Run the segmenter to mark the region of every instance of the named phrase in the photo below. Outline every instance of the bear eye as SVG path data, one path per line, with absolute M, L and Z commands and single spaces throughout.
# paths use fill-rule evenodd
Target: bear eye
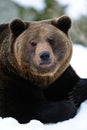
M 51 44 L 55 43 L 54 42 L 54 39 L 48 38 L 47 41 Z
M 31 43 L 32 46 L 36 46 L 37 43 L 33 41 Z

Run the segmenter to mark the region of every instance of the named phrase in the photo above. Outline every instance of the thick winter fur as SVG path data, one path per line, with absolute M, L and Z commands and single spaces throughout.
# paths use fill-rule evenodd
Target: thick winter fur
M 75 116 L 77 109 L 81 102 L 87 99 L 87 79 L 81 79 L 75 72 L 69 64 L 71 58 L 72 52 L 72 45 L 71 40 L 69 34 L 69 30 L 71 26 L 71 19 L 67 16 L 63 16 L 57 19 L 44 20 L 37 22 L 25 22 L 19 19 L 14 19 L 11 23 L 0 25 L 0 116 L 5 117 L 13 117 L 17 119 L 20 123 L 24 123 L 28 122 L 32 119 L 37 119 L 45 123 L 62 121 L 71 118 Z

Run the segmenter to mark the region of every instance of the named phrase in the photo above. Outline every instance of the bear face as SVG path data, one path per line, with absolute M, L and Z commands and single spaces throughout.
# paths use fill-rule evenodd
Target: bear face
M 68 67 L 72 52 L 72 46 L 70 38 L 68 34 L 68 31 L 71 26 L 71 22 L 70 18 L 66 16 L 63 16 L 58 19 L 54 19 L 37 22 L 24 22 L 18 19 L 12 21 L 9 26 L 11 34 L 10 38 L 9 57 L 9 61 L 12 65 L 19 72 L 21 76 L 27 79 L 37 86 L 44 88 L 48 86 L 62 74 L 67 67 Z

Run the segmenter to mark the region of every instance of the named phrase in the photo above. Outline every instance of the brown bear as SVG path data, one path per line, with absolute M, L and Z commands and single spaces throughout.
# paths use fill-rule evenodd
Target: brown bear
M 0 25 L 0 117 L 12 117 L 16 119 L 21 123 L 25 123 L 30 121 L 31 119 L 35 119 L 39 120 L 44 123 L 55 122 L 62 121 L 74 117 L 76 113 L 77 109 L 81 102 L 87 99 L 87 79 L 82 79 L 78 76 L 70 65 L 70 61 L 72 53 L 72 43 L 69 34 L 69 30 L 71 26 L 71 19 L 67 16 L 61 16 L 63 17 L 40 21 L 36 22 L 31 21 L 27 22 L 17 19 L 14 20 L 10 23 Z

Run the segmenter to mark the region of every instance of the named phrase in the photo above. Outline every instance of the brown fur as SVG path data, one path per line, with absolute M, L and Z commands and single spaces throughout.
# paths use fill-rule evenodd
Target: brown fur
M 66 16 L 62 16 L 62 17 L 53 19 L 36 22 L 28 21 L 30 22 L 25 22 L 19 19 L 15 19 L 10 23 L 0 25 L 0 116 L 5 117 L 12 117 L 16 119 L 21 123 L 27 123 L 32 119 L 36 119 L 42 121 L 43 123 L 56 122 L 66 120 L 75 116 L 77 108 L 83 100 L 87 99 L 87 79 L 81 79 L 75 72 L 69 64 L 71 58 L 72 52 L 72 45 L 71 40 L 68 33 L 71 26 L 71 22 L 70 18 Z
M 14 20 L 9 24 L 3 25 L 3 28 L 1 24 L 1 28 L 4 39 L 3 42 L 1 39 L 1 51 L 0 55 L 4 58 L 0 58 L 0 60 L 3 59 L 2 61 L 7 68 L 11 71 L 33 82 L 37 85 L 46 87 L 47 86 L 48 86 L 62 74 L 67 67 L 68 67 L 72 52 L 72 46 L 71 41 L 68 34 L 68 29 L 70 28 L 71 24 L 71 22 L 69 18 L 65 16 L 62 17 L 58 19 L 46 20 L 39 22 L 24 22 L 20 20 Z M 47 64 L 44 69 L 44 67 L 39 66 L 40 61 L 39 54 L 39 53 L 43 51 L 49 51 L 50 53 L 51 64 L 47 66 Z M 63 25 L 67 28 L 62 28 L 61 24 L 65 24 Z M 68 26 L 70 27 L 67 27 L 67 22 L 69 23 Z M 52 44 L 48 42 L 52 42 L 53 46 Z M 6 42 L 6 46 L 5 44 Z

